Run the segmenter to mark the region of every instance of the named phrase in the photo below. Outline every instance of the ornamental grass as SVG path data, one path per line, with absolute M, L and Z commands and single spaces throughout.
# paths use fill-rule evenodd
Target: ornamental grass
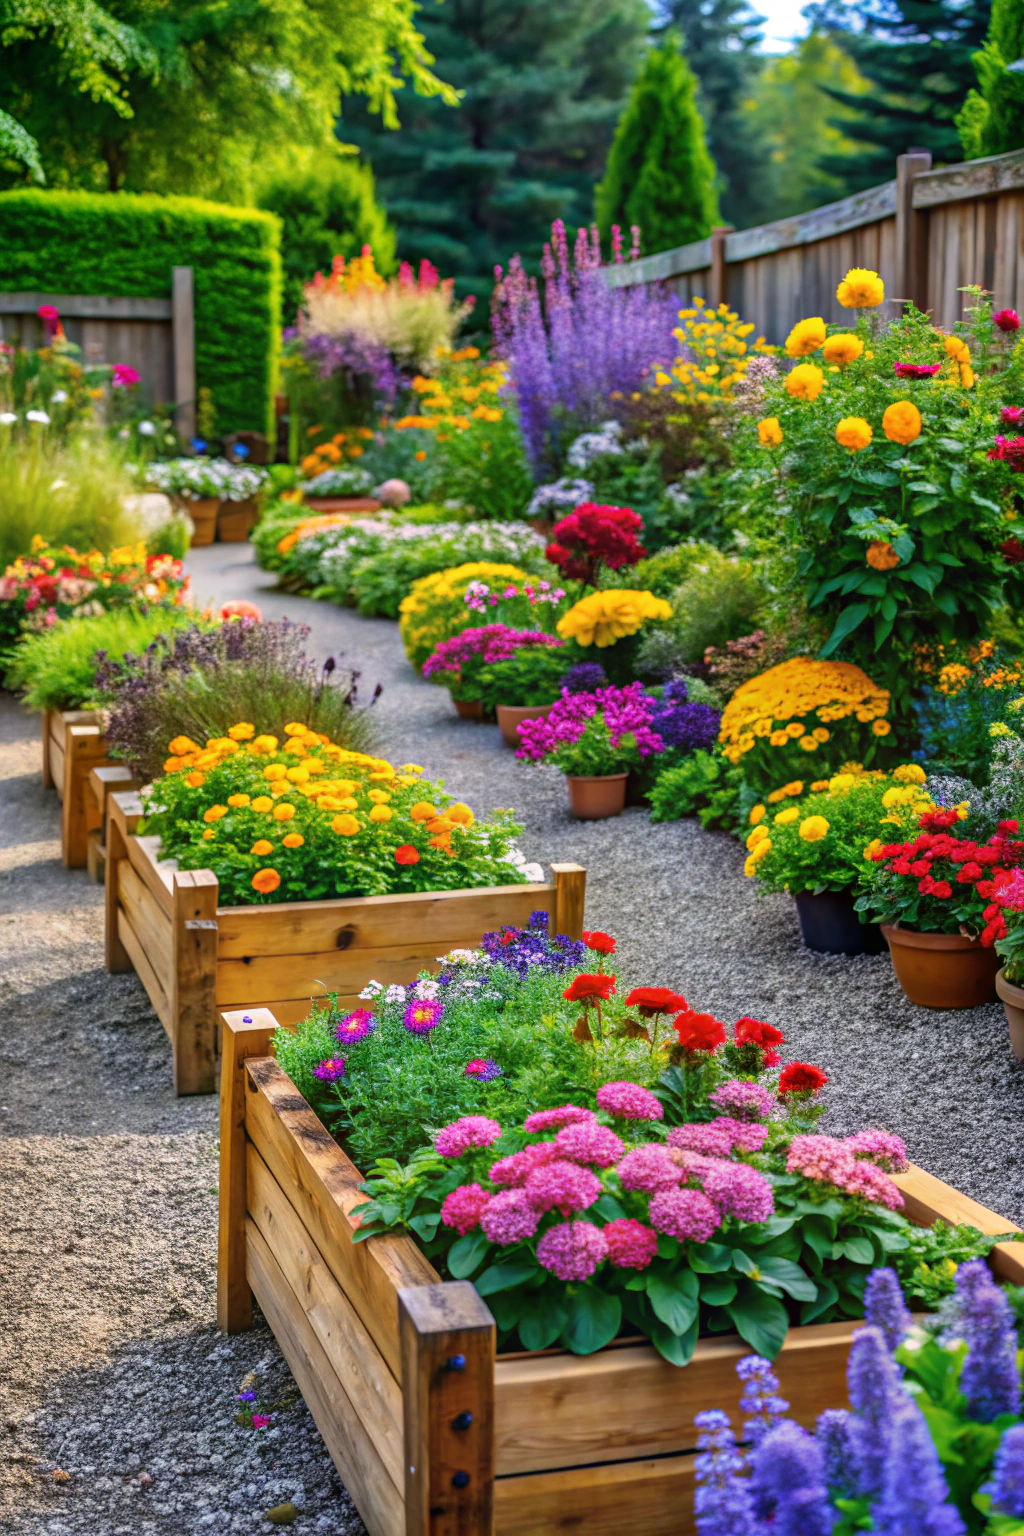
M 174 632 L 191 622 L 191 610 L 175 607 L 120 607 L 92 616 L 62 620 L 39 632 L 24 634 L 8 657 L 7 687 L 21 692 L 25 704 L 34 709 L 70 710 L 98 708 L 103 700 L 96 679 L 106 659 L 118 660 L 127 654 L 138 655 L 152 646 L 162 649 L 172 644 Z

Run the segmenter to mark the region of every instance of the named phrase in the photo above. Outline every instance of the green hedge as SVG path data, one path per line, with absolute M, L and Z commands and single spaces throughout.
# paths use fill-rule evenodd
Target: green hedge
M 209 387 L 216 407 L 218 433 L 247 429 L 272 433 L 281 294 L 280 221 L 271 213 L 188 198 L 121 193 L 98 194 L 27 189 L 0 193 L 0 290 L 170 298 L 174 265 L 194 268 L 197 389 Z

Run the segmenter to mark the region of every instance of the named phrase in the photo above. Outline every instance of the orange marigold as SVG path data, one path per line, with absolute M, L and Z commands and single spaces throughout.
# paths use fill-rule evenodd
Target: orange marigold
M 904 400 L 890 404 L 884 413 L 882 423 L 885 436 L 891 441 L 905 445 L 914 441 L 920 434 L 922 427 L 922 420 L 920 412 L 916 405 L 909 401 Z
M 280 886 L 281 878 L 278 872 L 272 868 L 265 868 L 257 872 L 252 879 L 252 887 L 261 894 L 270 894 Z
M 884 572 L 895 568 L 900 562 L 900 557 L 890 542 L 883 540 L 874 540 L 869 544 L 866 554 L 866 561 L 873 569 Z

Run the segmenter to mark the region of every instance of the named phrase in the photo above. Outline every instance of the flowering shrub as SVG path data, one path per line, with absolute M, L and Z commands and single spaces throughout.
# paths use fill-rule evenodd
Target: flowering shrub
M 318 272 L 306 287 L 298 324 L 298 337 L 306 343 L 318 339 L 352 343 L 385 354 L 401 366 L 421 368 L 427 365 L 438 345 L 449 345 L 472 303 L 459 305 L 454 301 L 454 279 L 442 279 L 429 261 L 422 261 L 417 274 L 407 262 L 402 263 L 397 277 L 387 281 L 375 271 L 372 249 L 365 245 L 360 256 L 349 261 L 337 255 L 327 278 Z
M 419 671 L 439 643 L 473 625 L 475 612 L 465 598 L 472 584 L 481 582 L 501 588 L 503 594 L 514 607 L 523 587 L 530 579 L 528 572 L 510 564 L 481 561 L 472 561 L 419 578 L 400 604 L 400 632 L 409 661 Z M 493 614 L 495 619 L 513 619 L 503 601 Z
M 699 750 L 709 750 L 714 747 L 720 726 L 720 711 L 707 703 L 689 699 L 689 694 L 696 686 L 692 680 L 682 679 L 665 685 L 654 700 L 652 723 L 665 745 L 667 754 L 666 764 Z
M 643 529 L 642 519 L 628 507 L 601 506 L 584 501 L 568 516 L 556 523 L 553 532 L 553 541 L 547 548 L 547 556 L 565 579 L 576 581 L 597 588 L 603 569 L 614 571 L 637 564 L 647 553 L 636 537 Z
M 890 693 L 877 687 L 863 671 L 849 663 L 823 662 L 797 656 L 751 679 L 736 690 L 723 712 L 720 739 L 727 760 L 742 767 L 744 778 L 755 787 L 764 790 L 787 777 L 803 777 L 810 761 L 821 776 L 852 759 L 870 763 L 879 740 L 892 731 L 887 718 Z
M 146 483 L 154 489 L 170 496 L 191 500 L 215 498 L 221 501 L 238 502 L 249 500 L 258 494 L 268 479 L 267 471 L 258 467 L 219 459 L 210 460 L 198 457 L 149 462 L 144 469 Z
M 519 728 L 520 745 L 515 755 L 522 760 L 550 763 L 570 776 L 599 776 L 627 772 L 649 755 L 664 751 L 664 740 L 653 728 L 654 702 L 638 682 L 623 688 L 608 687 L 591 693 L 570 693 L 565 689 L 546 717 L 524 721 Z
M 173 606 L 182 603 L 190 583 L 183 573 L 181 561 L 166 555 L 148 555 L 144 542 L 114 549 L 106 556 L 96 549 L 83 554 L 68 546 L 61 549 L 51 548 L 37 535 L 29 555 L 15 560 L 0 579 L 0 634 L 14 634 L 20 629 L 37 630 L 51 627 L 60 618 L 95 616 L 109 609 L 130 606 Z
M 928 673 L 930 680 L 913 700 L 919 730 L 922 760 L 929 763 L 930 774 L 962 774 L 980 783 L 988 780 L 996 741 L 1011 735 L 1020 736 L 1022 722 L 1020 713 L 1024 696 L 1024 667 L 1019 658 L 1002 656 L 991 639 L 959 652 L 949 659 L 942 653 L 935 659 L 938 664 Z
M 1024 842 L 1018 840 L 1016 820 L 1001 821 L 994 835 L 982 843 L 953 835 L 952 829 L 969 816 L 966 804 L 951 809 L 926 811 L 919 819 L 920 831 L 912 841 L 882 844 L 867 851 L 871 868 L 862 878 L 866 889 L 856 904 L 857 910 L 870 913 L 874 921 L 903 924 L 916 931 L 980 935 L 983 943 L 990 947 L 1004 930 L 998 906 L 992 907 L 999 889 L 1020 866 L 1024 854 Z
M 176 858 L 180 869 L 209 868 L 217 875 L 224 905 L 240 905 L 269 900 L 304 900 L 514 884 L 523 880 L 510 856 L 517 829 L 509 812 L 498 812 L 486 823 L 478 822 L 469 807 L 444 793 L 440 785 L 421 780 L 417 764 L 398 770 L 384 760 L 344 750 L 299 722 L 285 724 L 285 740 L 258 732 L 250 722 L 239 722 L 204 747 L 184 736 L 172 740 L 163 778 L 143 791 L 146 830 L 161 836 L 162 856 Z
M 684 323 L 672 332 L 683 350 L 670 369 L 656 371 L 654 381 L 656 391 L 668 391 L 679 405 L 728 401 L 744 379 L 755 356 L 768 349 L 762 337 L 750 344 L 747 339 L 755 329 L 753 324 L 744 322 L 723 302 L 715 309 L 706 306 L 703 298 L 697 297 L 690 308 L 679 311 L 678 318 Z
M 480 675 L 482 671 L 507 660 L 522 650 L 536 648 L 561 649 L 564 643 L 557 637 L 538 631 L 519 631 L 501 623 L 469 628 L 439 644 L 424 664 L 422 674 L 426 679 L 437 681 L 449 688 L 454 698 L 472 699 L 482 697 Z M 557 676 L 564 668 L 564 663 L 555 662 Z

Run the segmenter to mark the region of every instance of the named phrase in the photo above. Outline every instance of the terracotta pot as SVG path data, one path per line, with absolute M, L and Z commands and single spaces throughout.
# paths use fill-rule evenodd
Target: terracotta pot
M 952 1009 L 973 1007 L 995 1000 L 995 974 L 999 967 L 999 958 L 994 949 L 983 947 L 979 941 L 956 934 L 923 933 L 893 925 L 882 925 L 882 931 L 888 943 L 896 977 L 909 1000 L 917 1005 L 937 1009 Z
M 997 993 L 1003 1002 L 1009 1030 L 1011 1048 L 1015 1057 L 1019 1060 L 1024 1060 L 1024 989 L 1006 980 L 1004 969 L 1002 968 L 996 973 L 995 984 Z
M 506 745 L 514 749 L 520 746 L 518 731 L 519 726 L 524 720 L 545 718 L 554 706 L 552 704 L 537 706 L 522 706 L 500 705 L 496 706 L 497 722 Z
M 194 530 L 191 542 L 193 548 L 213 544 L 216 530 L 219 502 L 217 498 L 202 498 L 187 502 L 187 510 L 194 526 Z
M 854 909 L 852 892 L 848 889 L 843 891 L 802 892 L 794 896 L 804 945 L 815 952 L 852 955 L 865 953 L 880 954 L 885 950 L 885 943 L 877 925 L 861 923 Z
M 217 536 L 221 542 L 244 542 L 248 540 L 249 534 L 258 521 L 259 516 L 258 505 L 254 497 L 240 502 L 220 501 L 217 523 Z
M 625 806 L 627 773 L 593 777 L 578 777 L 566 776 L 571 813 L 579 819 L 603 819 L 620 815 Z
M 484 709 L 482 699 L 460 700 L 452 698 L 458 718 L 480 722 L 484 721 Z
M 374 497 L 309 496 L 303 498 L 303 505 L 313 513 L 349 512 L 354 514 L 371 513 L 381 510 L 382 503 Z

